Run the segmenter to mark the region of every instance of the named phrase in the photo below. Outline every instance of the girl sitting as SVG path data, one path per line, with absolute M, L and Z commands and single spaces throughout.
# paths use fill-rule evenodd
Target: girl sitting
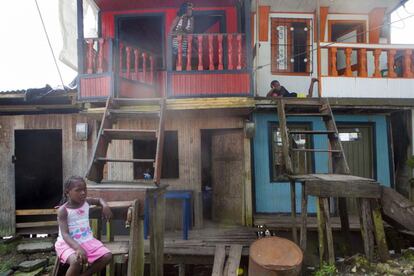
M 112 215 L 111 211 L 106 202 L 100 198 L 87 198 L 87 193 L 86 184 L 82 177 L 76 176 L 71 176 L 64 184 L 64 188 L 62 201 L 58 211 L 59 235 L 55 245 L 57 256 L 61 262 L 69 264 L 69 268 L 66 275 L 91 275 L 100 271 L 111 261 L 112 255 L 110 251 L 98 240 L 94 238 L 89 223 L 89 204 L 97 205 L 101 205 L 103 215 L 106 219 L 110 219 Z M 81 274 L 83 264 L 91 264 L 88 269 Z

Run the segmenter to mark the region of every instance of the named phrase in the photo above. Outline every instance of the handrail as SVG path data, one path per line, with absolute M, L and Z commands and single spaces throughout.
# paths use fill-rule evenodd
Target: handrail
M 330 48 L 334 47 L 339 48 L 345 48 L 366 49 L 394 49 L 398 50 L 409 49 L 414 49 L 414 44 L 374 44 L 356 43 L 352 43 L 332 42 L 321 42 L 320 45 L 321 48 Z
M 86 46 L 84 54 L 85 58 L 85 72 L 81 73 L 92 74 L 99 74 L 112 71 L 113 55 L 112 50 L 113 52 L 113 40 L 109 38 L 85 38 L 85 42 Z
M 239 33 L 197 33 L 195 34 L 169 34 L 169 40 L 170 54 L 169 58 L 172 65 L 169 69 L 173 71 L 186 71 L 241 70 L 246 68 L 245 34 Z

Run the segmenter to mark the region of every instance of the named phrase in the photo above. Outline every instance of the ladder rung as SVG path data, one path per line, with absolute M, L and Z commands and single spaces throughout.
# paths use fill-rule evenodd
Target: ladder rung
M 329 114 L 325 113 L 286 113 L 286 115 L 287 117 L 292 116 L 300 116 L 317 117 L 326 117 L 330 116 Z
M 144 130 L 122 129 L 104 129 L 103 133 L 102 135 L 106 138 L 113 140 L 130 140 L 134 139 L 149 140 L 155 140 L 156 138 L 157 131 L 155 130 Z
M 119 109 L 110 109 L 109 112 L 111 114 L 117 116 L 132 117 L 130 116 L 152 117 L 159 117 L 160 113 L 159 111 L 141 111 L 137 110 Z
M 339 153 L 343 152 L 340 150 L 336 150 L 320 149 L 291 149 L 292 151 L 299 152 L 326 152 Z
M 289 129 L 288 133 L 291 134 L 308 134 L 312 135 L 317 134 L 335 134 L 336 132 L 337 131 L 329 130 L 292 130 L 290 131 Z
M 112 100 L 114 104 L 121 106 L 125 106 L 144 105 L 159 105 L 161 102 L 162 98 L 115 98 L 113 99 Z
M 155 162 L 155 159 L 124 159 L 110 158 L 98 157 L 100 158 L 96 158 L 95 161 L 102 162 L 117 162 L 134 163 L 151 163 Z

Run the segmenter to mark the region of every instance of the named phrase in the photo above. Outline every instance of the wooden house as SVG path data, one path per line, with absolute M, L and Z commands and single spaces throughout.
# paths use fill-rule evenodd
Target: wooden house
M 271 80 L 278 80 L 288 91 L 298 93 L 299 97 L 306 97 L 312 78 L 318 78 L 319 82 L 315 84 L 313 97 L 328 98 L 333 110 L 344 149 L 352 174 L 375 179 L 385 186 L 396 188 L 407 196 L 411 193 L 408 182 L 405 161 L 408 155 L 412 154 L 411 112 L 413 95 L 413 45 L 392 44 L 390 39 L 391 21 L 391 13 L 402 5 L 401 1 L 296 1 L 272 1 L 258 0 L 252 1 L 253 23 L 252 27 L 255 49 L 254 67 L 255 91 L 257 96 L 266 96 Z M 256 126 L 256 134 L 253 140 L 254 156 L 254 209 L 258 216 L 257 222 L 269 221 L 264 214 L 285 213 L 291 211 L 289 185 L 280 174 L 280 135 L 278 131 L 279 120 L 276 112 L 269 108 L 269 103 L 263 102 L 252 116 Z M 297 173 L 328 173 L 330 159 L 327 152 L 295 152 Z M 325 126 L 321 118 L 306 114 L 288 118 L 288 128 L 293 129 L 324 130 Z M 299 148 L 307 148 L 328 149 L 327 137 L 322 135 L 297 135 L 295 139 Z M 314 202 L 308 205 L 312 212 L 316 211 Z
M 167 190 L 191 194 L 190 222 L 195 230 L 189 239 L 203 235 L 211 241 L 195 245 L 194 249 L 171 249 L 170 253 L 186 257 L 166 260 L 172 263 L 213 263 L 214 245 L 233 240 L 247 245 L 256 238 L 252 229 L 246 227 L 265 223 L 277 228 L 296 226 L 295 218 L 284 215 L 294 210 L 301 211 L 292 195 L 301 196 L 300 184 L 294 184 L 284 177 L 286 162 L 282 147 L 284 143 L 280 99 L 265 98 L 271 81 L 276 79 L 287 89 L 298 94 L 298 99 L 286 99 L 286 103 L 294 105 L 285 127 L 296 133 L 292 138 L 296 147 L 291 155 L 295 174 L 330 173 L 334 165 L 330 153 L 338 153 L 339 149 L 332 149 L 328 138 L 322 134 L 333 134 L 323 120 L 307 108 L 320 104 L 321 97 L 334 115 L 335 130 L 341 141 L 341 157 L 346 156 L 350 171 L 354 175 L 377 180 L 383 186 L 396 188 L 408 197 L 411 193 L 408 182 L 409 174 L 405 161 L 412 152 L 413 65 L 413 45 L 390 45 L 389 15 L 402 2 L 393 0 L 340 2 L 336 1 L 228 0 L 193 0 L 194 33 L 171 36 L 170 30 L 183 0 L 161 0 L 94 0 L 99 12 L 99 36 L 94 38 L 83 37 L 82 0 L 78 0 L 78 79 L 76 92 L 58 94 L 52 93 L 25 101 L 24 92 L 0 93 L 0 169 L 2 176 L 0 183 L 0 236 L 37 231 L 49 231 L 56 223 L 35 223 L 17 215 L 21 209 L 49 208 L 58 202 L 62 191 L 62 180 L 73 174 L 88 176 L 90 190 L 113 199 L 131 199 L 134 195 L 134 183 L 145 181 L 148 176 L 168 185 Z M 166 229 L 180 228 L 185 216 L 181 216 L 181 202 L 167 199 Z M 163 142 L 133 139 L 139 131 L 148 133 L 161 126 L 160 119 L 137 115 L 163 110 Z M 105 130 L 110 137 L 107 122 L 110 118 L 112 129 L 124 133 L 123 139 L 104 142 L 106 156 L 97 156 Z M 311 78 L 318 78 L 312 97 L 305 99 Z M 162 166 L 152 165 L 160 157 L 152 158 L 161 143 Z M 310 213 L 316 212 L 315 199 L 310 197 L 307 207 Z M 241 226 L 229 234 L 223 225 Z M 322 132 L 313 136 L 307 135 L 312 132 Z

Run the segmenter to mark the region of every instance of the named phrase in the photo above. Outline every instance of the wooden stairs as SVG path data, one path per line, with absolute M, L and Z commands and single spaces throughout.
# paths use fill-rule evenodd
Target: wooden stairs
M 341 230 L 344 237 L 344 245 L 350 245 L 349 219 L 347 211 L 346 198 L 356 198 L 358 202 L 362 236 L 364 243 L 364 250 L 369 260 L 373 259 L 374 253 L 374 235 L 377 244 L 379 256 L 383 261 L 389 258 L 379 203 L 381 196 L 381 186 L 374 180 L 350 175 L 350 171 L 339 136 L 332 110 L 328 100 L 321 98 L 317 101 L 308 102 L 304 101 L 302 105 L 296 100 L 284 99 L 276 99 L 278 113 L 280 133 L 282 142 L 282 155 L 284 171 L 290 181 L 291 193 L 292 222 L 296 222 L 296 183 L 301 183 L 301 217 L 300 246 L 304 252 L 306 248 L 306 224 L 308 196 L 315 196 L 317 200 L 317 213 L 320 262 L 326 260 L 333 265 L 335 261 L 332 232 L 330 218 L 331 206 L 337 203 L 341 224 Z M 330 162 L 328 174 L 311 174 L 299 175 L 292 161 L 292 155 L 294 151 L 313 152 L 327 152 Z M 308 136 L 319 135 L 326 135 L 329 143 L 328 149 L 305 148 L 301 149 L 295 148 L 292 136 L 298 134 L 303 134 Z M 287 123 L 288 119 L 297 116 L 322 118 L 326 129 L 318 130 L 289 130 Z M 298 242 L 296 223 L 292 224 L 292 234 L 294 241 Z
M 154 168 L 153 182 L 156 186 L 160 185 L 162 162 L 162 158 L 164 139 L 165 111 L 165 101 L 161 99 L 116 99 L 108 98 L 106 104 L 97 139 L 93 149 L 93 153 L 88 168 L 86 176 L 87 179 L 96 183 L 101 183 L 104 178 L 104 165 L 110 162 L 135 163 L 152 163 Z M 151 140 L 156 141 L 156 152 L 154 157 L 150 159 L 131 159 L 111 158 L 107 156 L 109 143 L 114 140 Z M 158 118 L 158 128 L 153 130 L 133 129 L 118 129 L 113 127 L 117 119 L 122 117 L 131 119 L 154 118 Z M 115 184 L 116 181 L 107 180 Z

